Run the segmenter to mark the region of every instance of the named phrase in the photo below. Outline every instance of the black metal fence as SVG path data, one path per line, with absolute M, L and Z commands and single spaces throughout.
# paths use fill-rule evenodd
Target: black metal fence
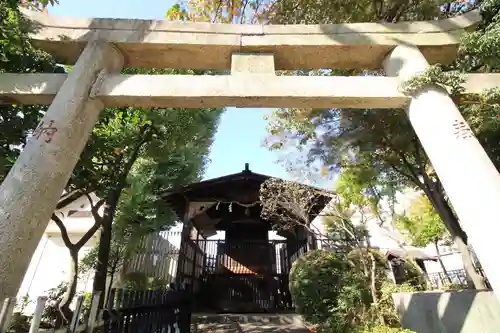
M 108 303 L 103 315 L 104 322 L 103 329 L 103 333 L 173 333 L 175 332 L 186 333 L 190 332 L 191 308 L 191 296 L 189 292 L 182 290 L 153 290 L 135 291 L 129 290 L 113 289 L 110 294 Z
M 428 274 L 430 282 L 432 287 L 437 289 L 443 286 L 448 285 L 451 283 L 456 285 L 467 286 L 467 276 L 465 270 L 461 269 L 456 270 L 451 270 L 447 271 L 447 276 L 444 272 L 432 273 Z M 477 268 L 478 273 L 484 277 L 485 276 L 481 269 Z M 485 282 L 488 288 L 492 288 L 486 278 L 485 277 Z

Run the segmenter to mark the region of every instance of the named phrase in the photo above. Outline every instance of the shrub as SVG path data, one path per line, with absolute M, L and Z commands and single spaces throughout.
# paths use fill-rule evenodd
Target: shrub
M 154 278 L 150 283 L 149 285 L 150 289 L 160 289 L 167 288 L 167 287 L 169 283 L 167 280 L 159 278 Z
M 340 255 L 324 250 L 314 250 L 301 257 L 293 264 L 290 274 L 290 290 L 297 312 L 302 315 L 307 322 L 317 326 L 317 332 L 346 332 L 359 324 L 360 319 L 359 314 L 364 312 L 369 306 L 371 298 L 369 288 L 366 284 L 362 275 L 350 263 L 345 256 Z
M 448 283 L 442 286 L 444 287 L 440 288 L 444 291 L 458 291 L 466 289 L 467 288 L 463 285 L 458 283 Z
M 28 295 L 21 298 L 20 302 L 17 303 L 8 328 L 8 332 L 23 333 L 27 333 L 29 330 L 32 318 L 32 316 L 24 314 L 25 309 L 30 303 Z
M 130 272 L 124 276 L 124 282 L 123 280 L 124 287 L 125 289 L 140 290 L 146 290 L 148 287 L 149 283 L 148 278 L 146 274 L 142 272 Z
M 42 316 L 41 328 L 47 328 L 56 329 L 62 327 L 64 323 L 64 320 L 61 315 L 58 306 L 61 301 L 63 296 L 67 289 L 67 283 L 63 282 L 56 287 L 48 290 L 48 298 Z
M 399 327 L 400 324 L 398 315 L 397 315 L 392 297 L 392 293 L 409 292 L 415 292 L 417 289 L 413 286 L 409 284 L 403 284 L 397 285 L 390 281 L 386 279 L 382 284 L 380 290 L 378 311 L 381 312 L 386 324 L 392 327 Z
M 398 328 L 391 327 L 386 325 L 375 325 L 377 326 L 366 327 L 359 331 L 357 332 L 360 333 L 417 333 L 408 329 Z

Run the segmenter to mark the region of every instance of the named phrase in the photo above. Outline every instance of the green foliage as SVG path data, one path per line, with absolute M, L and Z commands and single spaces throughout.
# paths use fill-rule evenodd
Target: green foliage
M 42 314 L 41 327 L 46 328 L 50 328 L 55 329 L 59 328 L 64 324 L 64 320 L 59 310 L 58 306 L 62 299 L 68 288 L 68 284 L 66 282 L 62 282 L 56 287 L 48 290 L 47 296 L 47 300 L 46 305 Z
M 141 237 L 149 233 L 170 227 L 175 222 L 176 217 L 169 207 L 157 195 L 165 190 L 199 180 L 205 168 L 208 152 L 223 109 L 199 109 L 161 108 L 145 109 L 128 107 L 130 108 L 109 108 L 104 110 L 74 171 L 69 183 L 70 188 L 96 192 L 99 197 L 105 200 L 109 219 L 102 223 L 113 223 L 110 256 L 108 263 L 108 274 L 113 275 L 130 254 L 134 252 Z M 126 69 L 125 74 L 185 74 L 200 75 L 202 71 L 188 70 Z M 99 262 L 105 262 L 105 259 L 99 258 L 97 248 L 82 259 L 86 272 L 97 267 Z
M 84 299 L 83 297 L 82 307 L 80 313 L 80 320 L 83 322 L 87 322 L 90 312 L 91 307 L 92 299 L 93 294 L 90 292 L 85 292 L 83 295 Z
M 149 284 L 149 288 L 152 289 L 163 289 L 168 287 L 169 283 L 167 280 L 159 278 L 154 278 Z
M 466 244 L 467 237 L 453 211 L 443 187 L 431 163 L 414 131 L 404 110 L 362 109 L 285 109 L 274 112 L 270 120 L 268 145 L 272 149 L 280 149 L 285 155 L 283 159 L 297 169 L 320 167 L 333 174 L 348 172 L 340 182 L 339 191 L 346 196 L 348 202 L 370 204 L 373 213 L 381 214 L 375 204 L 385 197 L 392 207 L 396 192 L 400 189 L 409 189 L 423 191 L 437 210 L 451 235 Z M 436 83 L 451 86 L 451 90 L 459 90 L 460 76 L 457 72 L 498 72 L 500 68 L 498 53 L 498 26 L 499 0 L 478 2 L 443 3 L 437 2 L 419 2 L 417 7 L 414 2 L 400 1 L 382 5 L 378 1 L 369 2 L 375 7 L 371 8 L 366 4 L 360 9 L 357 4 L 334 7 L 336 2 L 320 3 L 286 1 L 268 9 L 273 12 L 270 21 L 274 23 L 345 23 L 363 17 L 363 21 L 381 22 L 386 21 L 434 19 L 440 17 L 452 17 L 480 4 L 483 21 L 478 31 L 465 38 L 459 57 L 455 63 L 446 67 L 432 67 L 421 77 L 407 82 L 408 94 L 423 84 Z M 498 104 L 481 103 L 465 104 L 460 107 L 464 117 L 496 166 L 500 169 L 500 121 Z M 350 70 L 324 69 L 316 72 L 320 75 L 360 75 L 382 75 L 381 71 L 362 72 Z M 394 15 L 392 9 L 402 5 L 405 9 Z M 393 212 L 389 212 L 381 222 L 390 221 Z M 475 272 L 469 270 L 468 275 L 474 276 Z M 467 263 L 465 267 L 472 267 L 472 263 Z M 478 53 L 482 48 L 489 50 Z M 379 11 L 372 10 L 378 7 Z
M 131 272 L 127 274 L 124 277 L 123 284 L 124 282 L 124 288 L 128 289 L 137 290 L 144 290 L 148 289 L 149 285 L 149 283 L 148 278 L 146 274 L 142 272 Z
M 208 154 L 222 109 L 186 109 L 158 108 L 148 109 L 130 108 L 106 108 L 95 128 L 70 181 L 71 187 L 96 191 L 98 196 L 107 199 L 112 192 L 119 193 L 120 200 L 117 207 L 116 222 L 124 219 L 135 222 L 145 229 L 157 230 L 157 223 L 167 223 L 174 219 L 169 209 L 165 209 L 165 205 L 157 200 L 156 194 L 166 189 L 197 180 L 203 173 Z M 157 74 L 199 74 L 199 71 L 145 70 L 127 69 L 126 74 L 140 73 Z
M 17 303 L 11 318 L 7 332 L 24 333 L 29 332 L 30 324 L 33 316 L 24 314 L 25 309 L 30 303 L 28 294 L 20 299 Z
M 387 270 L 386 261 L 383 255 L 375 251 L 370 250 L 376 261 L 375 280 L 377 295 L 377 305 L 373 304 L 370 289 L 370 278 L 364 272 L 362 261 L 368 257 L 365 249 L 357 249 L 345 256 L 322 250 L 315 250 L 298 259 L 294 264 L 290 273 L 290 291 L 296 307 L 296 311 L 303 316 L 306 321 L 316 326 L 318 332 L 333 333 L 351 333 L 368 332 L 385 329 L 389 332 L 399 332 L 399 320 L 395 310 L 391 295 L 398 292 L 415 292 L 416 288 L 408 284 L 396 285 L 387 279 Z M 384 319 L 384 325 L 380 326 L 380 317 Z
M 424 247 L 431 243 L 435 243 L 444 239 L 447 235 L 447 231 L 442 221 L 428 199 L 423 195 L 413 200 L 410 211 L 404 215 L 399 216 L 398 219 L 397 225 L 409 239 L 414 246 L 420 247 Z
M 183 0 L 178 8 L 186 11 L 182 17 L 173 10 L 169 11 L 168 18 L 196 21 L 230 23 L 255 23 L 292 24 L 345 23 L 373 21 L 385 21 L 390 22 L 427 19 L 446 16 L 448 12 L 440 11 L 439 7 L 447 3 L 443 1 L 429 0 L 414 2 L 410 1 L 397 1 L 383 0 L 379 1 L 365 0 L 328 1 L 324 0 L 307 0 L 303 1 L 295 0 L 271 0 L 261 1 L 257 0 L 241 1 L 219 0 Z M 467 7 L 467 3 L 457 5 L 454 7 Z
M 397 285 L 390 281 L 386 277 L 382 282 L 379 289 L 379 299 L 378 310 L 383 316 L 387 325 L 391 327 L 399 327 L 399 319 L 395 309 L 394 302 L 393 304 L 392 294 L 396 293 L 409 292 L 414 292 L 418 290 L 415 287 L 408 283 L 402 284 Z
M 500 61 L 498 57 L 500 53 L 500 0 L 485 0 L 480 2 L 480 12 L 483 20 L 477 30 L 466 34 L 462 38 L 459 53 L 458 66 L 463 69 L 468 71 L 473 70 L 478 70 L 488 72 L 494 71 L 499 69 Z
M 385 325 L 378 325 L 374 326 L 371 326 L 363 329 L 358 332 L 361 333 L 417 333 L 408 329 L 398 328 L 392 327 Z
M 346 259 L 331 252 L 323 250 L 314 250 L 299 258 L 294 264 L 290 273 L 290 290 L 297 312 L 302 315 L 306 321 L 318 326 L 318 332 L 343 332 L 357 325 L 359 318 L 359 314 L 370 302 L 369 290 L 365 283 L 364 279 L 350 264 Z
M 444 284 L 442 288 L 443 291 L 457 291 L 464 290 L 465 288 L 465 286 L 461 284 L 457 283 L 447 283 L 449 284 Z
M 437 85 L 443 88 L 451 95 L 455 95 L 464 92 L 463 84 L 465 83 L 465 78 L 459 71 L 444 71 L 440 65 L 431 65 L 428 69 L 421 73 L 415 75 L 401 84 L 400 89 L 401 93 L 408 95 L 414 95 L 424 88 L 433 85 Z
M 157 278 L 150 279 L 145 273 L 141 272 L 130 272 L 123 277 L 123 288 L 127 289 L 136 290 L 141 290 L 152 289 L 150 290 L 159 289 L 164 289 L 168 287 L 169 282 L 165 279 Z

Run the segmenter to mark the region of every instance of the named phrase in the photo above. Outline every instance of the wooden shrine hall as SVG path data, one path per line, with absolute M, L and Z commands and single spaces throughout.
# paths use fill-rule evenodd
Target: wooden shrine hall
M 163 194 L 163 200 L 171 206 L 179 216 L 184 219 L 176 281 L 182 283 L 194 293 L 196 311 L 223 313 L 278 312 L 294 309 L 288 287 L 288 276 L 292 264 L 297 257 L 316 247 L 315 237 L 302 226 L 298 225 L 292 229 L 272 231 L 280 222 L 261 218 L 261 208 L 259 198 L 261 184 L 272 177 L 251 172 L 247 163 L 242 172 L 185 186 Z M 319 203 L 311 214 L 317 215 L 331 199 L 326 191 L 318 194 Z

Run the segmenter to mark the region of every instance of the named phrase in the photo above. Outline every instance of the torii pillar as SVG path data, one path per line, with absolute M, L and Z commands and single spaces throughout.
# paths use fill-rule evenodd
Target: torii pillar
M 46 228 L 59 199 L 83 150 L 104 105 L 99 99 L 93 97 L 107 74 L 120 71 L 123 65 L 123 56 L 112 45 L 101 41 L 93 41 L 88 43 L 45 115 L 7 176 L 0 187 L 0 302 L 7 297 L 15 297 L 18 291 L 33 254 Z
M 445 90 L 436 86 L 429 86 L 415 93 L 406 110 L 408 117 L 437 174 L 442 183 L 463 227 L 471 242 L 492 287 L 498 299 L 500 299 L 500 268 L 498 262 L 500 227 L 500 175 L 454 103 Z M 403 81 L 426 70 L 430 65 L 416 46 L 399 45 L 384 60 L 384 66 L 387 76 L 398 77 Z

